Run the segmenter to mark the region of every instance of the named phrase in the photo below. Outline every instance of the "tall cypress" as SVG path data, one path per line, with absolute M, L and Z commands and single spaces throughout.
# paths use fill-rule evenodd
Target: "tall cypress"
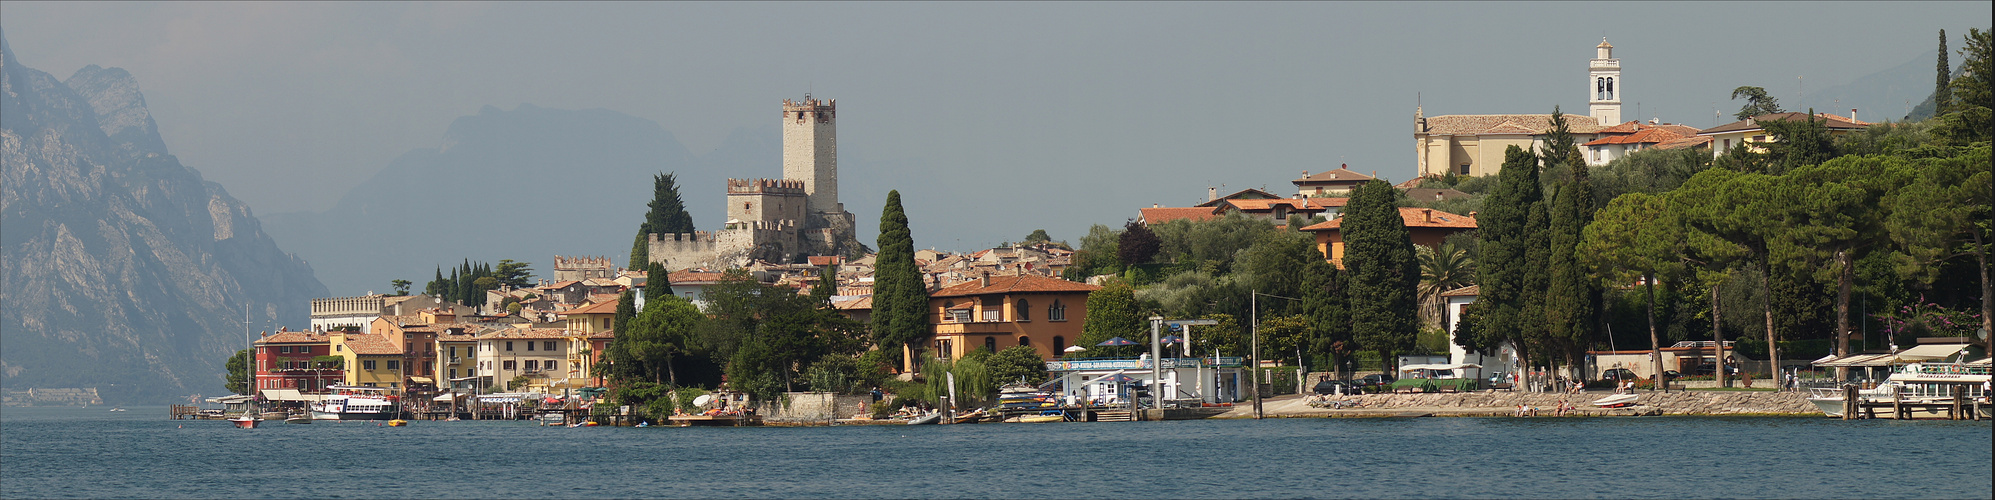
M 929 333 L 925 311 L 929 297 L 921 273 L 914 261 L 914 244 L 898 190 L 889 192 L 881 218 L 876 261 L 872 323 L 874 345 L 881 349 L 897 349 L 919 340 Z M 900 356 L 891 356 L 898 361 Z
M 1312 332 L 1310 351 L 1319 356 L 1326 357 L 1333 367 L 1342 366 L 1339 362 L 1356 348 L 1353 340 L 1345 282 L 1341 270 L 1327 262 L 1327 257 L 1311 248 L 1311 252 L 1315 258 L 1301 269 L 1303 280 L 1301 296 L 1303 311 L 1310 325 Z
M 1478 219 L 1478 303 L 1481 314 L 1471 335 L 1457 335 L 1457 343 L 1472 351 L 1491 353 L 1507 341 L 1519 348 L 1520 357 L 1529 355 L 1524 341 L 1530 329 L 1542 326 L 1542 321 L 1526 316 L 1528 302 L 1537 299 L 1543 289 L 1532 290 L 1531 283 L 1538 280 L 1531 275 L 1543 270 L 1530 268 L 1532 248 L 1539 235 L 1534 229 L 1533 212 L 1543 213 L 1537 155 L 1515 145 L 1506 150 L 1498 184 L 1484 204 L 1484 210 Z
M 1419 273 L 1410 234 L 1398 208 L 1400 193 L 1384 181 L 1374 180 L 1361 185 L 1352 193 L 1340 226 L 1345 248 L 1343 260 L 1351 324 L 1359 343 L 1386 360 L 1413 347 L 1418 329 L 1416 289 Z
M 644 263 L 648 262 L 648 235 L 654 233 L 663 234 L 690 233 L 695 231 L 693 220 L 685 208 L 676 185 L 676 173 L 659 173 L 654 176 L 653 200 L 647 204 L 648 210 L 635 238 L 632 249 L 630 267 L 634 269 L 644 268 Z
M 1951 71 L 1945 30 L 1941 29 L 1938 36 L 1939 40 L 1937 59 L 1935 90 L 1933 96 L 1935 116 L 1942 115 L 1948 112 L 1952 101 L 1951 88 Z
M 669 271 L 661 264 L 649 263 L 644 267 L 647 271 L 647 278 L 643 290 L 644 297 L 648 307 L 652 300 L 661 300 L 674 296 L 669 277 Z
M 1576 363 L 1593 335 L 1597 314 L 1595 304 L 1597 287 L 1577 252 L 1585 226 L 1591 222 L 1594 211 L 1592 205 L 1593 198 L 1587 167 L 1583 164 L 1572 165 L 1573 181 L 1562 183 L 1553 197 L 1548 240 L 1548 282 L 1544 311 L 1550 348 L 1557 349 L 1565 355 L 1567 364 Z

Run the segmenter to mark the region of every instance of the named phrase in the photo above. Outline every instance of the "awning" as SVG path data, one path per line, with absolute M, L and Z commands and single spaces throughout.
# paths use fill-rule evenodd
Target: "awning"
M 434 383 L 433 379 L 426 377 L 410 377 L 410 381 L 413 383 L 424 384 L 432 384 Z
M 447 394 L 440 395 L 433 398 L 433 401 L 440 402 L 449 402 L 454 400 L 460 395 L 455 393 L 445 393 Z
M 1895 354 L 1895 360 L 1899 362 L 1914 362 L 1934 360 L 1952 357 L 1970 345 L 1969 344 L 1938 344 L 1918 345 Z
M 232 395 L 228 396 L 224 396 L 211 398 L 207 398 L 206 401 L 210 403 L 219 403 L 228 404 L 241 403 L 249 400 L 252 397 L 245 395 Z
M 1887 366 L 1893 362 L 1895 355 L 1887 354 L 1861 354 L 1835 359 L 1825 362 L 1817 361 L 1815 365 L 1821 367 L 1880 367 Z

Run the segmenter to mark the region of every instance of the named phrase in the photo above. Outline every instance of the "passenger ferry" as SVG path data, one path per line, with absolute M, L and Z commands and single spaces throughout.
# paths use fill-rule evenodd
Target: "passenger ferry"
M 1926 362 L 1898 365 L 1884 383 L 1872 388 L 1860 390 L 1858 397 L 1869 403 L 1885 403 L 1900 398 L 1906 403 L 1948 403 L 1954 400 L 1954 388 L 1964 388 L 1969 402 L 1981 401 L 1979 408 L 1982 418 L 1995 418 L 1995 405 L 1991 405 L 1988 399 L 1990 395 L 1984 388 L 1991 380 L 1991 365 L 1985 359 L 1971 363 L 1951 362 Z M 1840 388 L 1816 388 L 1808 399 L 1829 417 L 1841 417 L 1843 412 L 1844 396 Z M 1914 418 L 1946 418 L 1946 413 L 1933 407 L 1920 407 L 1910 415 Z
M 389 394 L 386 388 L 358 386 L 333 385 L 327 388 L 332 394 L 326 395 L 324 400 L 310 404 L 311 417 L 316 420 L 387 420 L 395 418 L 399 412 L 399 397 Z

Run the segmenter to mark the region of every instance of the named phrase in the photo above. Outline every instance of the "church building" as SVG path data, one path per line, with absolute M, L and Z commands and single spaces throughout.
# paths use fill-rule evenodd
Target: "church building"
M 1474 176 L 1493 175 L 1500 169 L 1506 148 L 1512 145 L 1534 151 L 1543 146 L 1543 136 L 1549 130 L 1550 114 L 1453 115 L 1425 116 L 1423 110 L 1416 106 L 1415 120 L 1416 166 L 1420 176 L 1465 175 Z M 1564 118 L 1578 145 L 1613 134 L 1606 129 L 1621 124 L 1622 82 L 1620 61 L 1612 56 L 1613 46 L 1604 39 L 1596 48 L 1596 57 L 1589 61 L 1587 77 L 1588 107 L 1586 114 L 1567 113 Z M 1629 122 L 1628 134 L 1643 126 L 1637 122 Z M 1602 161 L 1589 154 L 1588 162 Z

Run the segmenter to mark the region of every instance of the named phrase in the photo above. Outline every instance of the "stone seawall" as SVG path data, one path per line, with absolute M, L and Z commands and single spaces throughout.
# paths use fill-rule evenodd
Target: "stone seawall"
M 1713 391 L 1668 392 L 1640 392 L 1637 405 L 1659 408 L 1665 414 L 1719 415 L 1726 414 L 1795 414 L 1818 413 L 1817 408 L 1806 400 L 1806 393 L 1785 392 Z M 1378 394 L 1353 397 L 1363 402 L 1365 407 L 1382 408 L 1514 408 L 1521 405 L 1545 408 L 1555 408 L 1561 401 L 1589 407 L 1591 402 L 1612 394 L 1601 392 L 1589 392 L 1577 395 L 1550 393 L 1504 392 L 1487 391 L 1468 393 L 1409 394 Z
M 1355 407 L 1339 409 L 1311 407 L 1303 396 L 1273 397 L 1263 403 L 1265 415 L 1274 417 L 1386 416 L 1417 414 L 1467 416 L 1514 415 L 1520 406 L 1536 409 L 1536 415 L 1552 415 L 1562 402 L 1578 409 L 1573 414 L 1585 416 L 1628 415 L 1740 415 L 1749 414 L 1772 415 L 1821 415 L 1817 408 L 1806 400 L 1807 393 L 1787 392 L 1701 391 L 1661 393 L 1657 392 L 1641 392 L 1634 408 L 1600 409 L 1590 405 L 1594 401 L 1613 394 L 1605 391 L 1576 394 L 1483 391 L 1464 393 L 1379 394 L 1352 396 L 1331 396 L 1330 399 L 1359 403 Z M 1239 404 L 1220 418 L 1252 418 L 1251 405 Z

